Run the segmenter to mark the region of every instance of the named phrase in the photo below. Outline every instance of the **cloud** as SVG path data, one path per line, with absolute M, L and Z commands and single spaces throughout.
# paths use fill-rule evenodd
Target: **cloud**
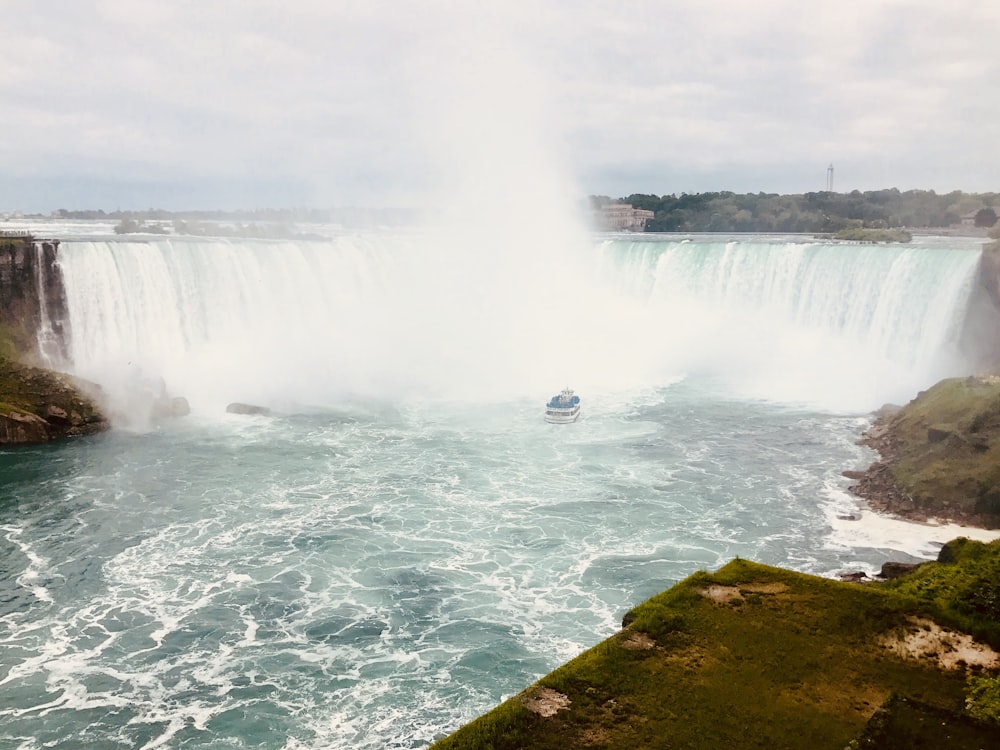
M 914 0 L 851 0 L 820 7 L 782 0 L 707 3 L 519 1 L 482 6 L 432 0 L 409 2 L 287 2 L 103 0 L 99 2 L 17 4 L 6 12 L 7 41 L 0 53 L 0 160 L 5 180 L 68 176 L 130 183 L 310 184 L 313 199 L 338 203 L 425 201 L 449 180 L 464 184 L 493 177 L 511 190 L 528 189 L 538 169 L 561 171 L 587 192 L 615 193 L 614 186 L 660 192 L 691 191 L 706 178 L 763 189 L 817 190 L 830 160 L 846 165 L 841 184 L 995 190 L 1000 158 L 991 137 L 1000 107 L 990 84 L 1000 73 L 995 47 L 1000 34 L 1000 6 L 971 0 L 944 5 Z

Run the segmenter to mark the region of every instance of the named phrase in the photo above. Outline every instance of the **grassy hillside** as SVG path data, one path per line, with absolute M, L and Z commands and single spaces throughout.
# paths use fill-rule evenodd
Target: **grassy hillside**
M 975 719 L 965 708 L 971 692 L 985 695 L 985 709 L 972 712 L 987 717 L 997 655 L 985 646 L 937 624 L 962 624 L 994 639 L 990 626 L 993 611 L 974 608 L 1000 562 L 1000 544 L 963 543 L 945 547 L 952 562 L 925 564 L 916 575 L 894 583 L 864 586 L 822 579 L 736 559 L 715 573 L 699 572 L 629 612 L 622 631 L 589 650 L 513 698 L 434 745 L 434 750 L 592 747 L 615 748 L 825 748 L 906 746 L 935 729 L 934 748 L 1000 746 L 1000 726 Z
M 917 519 L 935 517 L 989 527 L 1000 527 L 1000 376 L 946 379 L 920 394 L 895 415 L 879 419 L 866 439 L 881 454 L 881 461 L 873 466 L 855 489 L 878 509 Z

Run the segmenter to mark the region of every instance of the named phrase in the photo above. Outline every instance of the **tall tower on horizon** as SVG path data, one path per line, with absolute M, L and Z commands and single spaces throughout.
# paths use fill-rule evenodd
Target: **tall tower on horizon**
M 832 163 L 827 167 L 826 190 L 828 192 L 833 192 L 833 187 L 834 167 Z

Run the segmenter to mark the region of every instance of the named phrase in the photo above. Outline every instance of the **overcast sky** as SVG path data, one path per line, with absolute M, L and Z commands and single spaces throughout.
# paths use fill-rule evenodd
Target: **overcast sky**
M 516 195 L 545 202 L 549 190 L 620 197 L 634 192 L 673 193 L 715 190 L 786 192 L 822 191 L 832 162 L 835 191 L 881 188 L 1000 191 L 1000 3 L 983 0 L 845 0 L 823 4 L 801 0 L 613 2 L 602 0 L 509 0 L 493 3 L 394 0 L 0 0 L 4 37 L 0 50 L 0 210 L 48 211 L 57 208 L 222 208 L 278 206 L 418 206 L 460 194 L 467 198 Z

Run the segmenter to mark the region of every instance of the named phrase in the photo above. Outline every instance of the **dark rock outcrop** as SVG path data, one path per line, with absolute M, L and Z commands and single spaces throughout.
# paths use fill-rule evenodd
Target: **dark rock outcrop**
M 920 563 L 910 563 L 889 561 L 883 564 L 880 571 L 879 576 L 881 579 L 891 580 L 899 578 L 910 573 L 922 564 Z
M 94 399 L 99 390 L 97 386 L 54 372 L 21 364 L 8 360 L 0 360 L 0 445 L 43 443 L 62 438 L 96 433 L 109 427 L 108 421 L 100 411 Z

